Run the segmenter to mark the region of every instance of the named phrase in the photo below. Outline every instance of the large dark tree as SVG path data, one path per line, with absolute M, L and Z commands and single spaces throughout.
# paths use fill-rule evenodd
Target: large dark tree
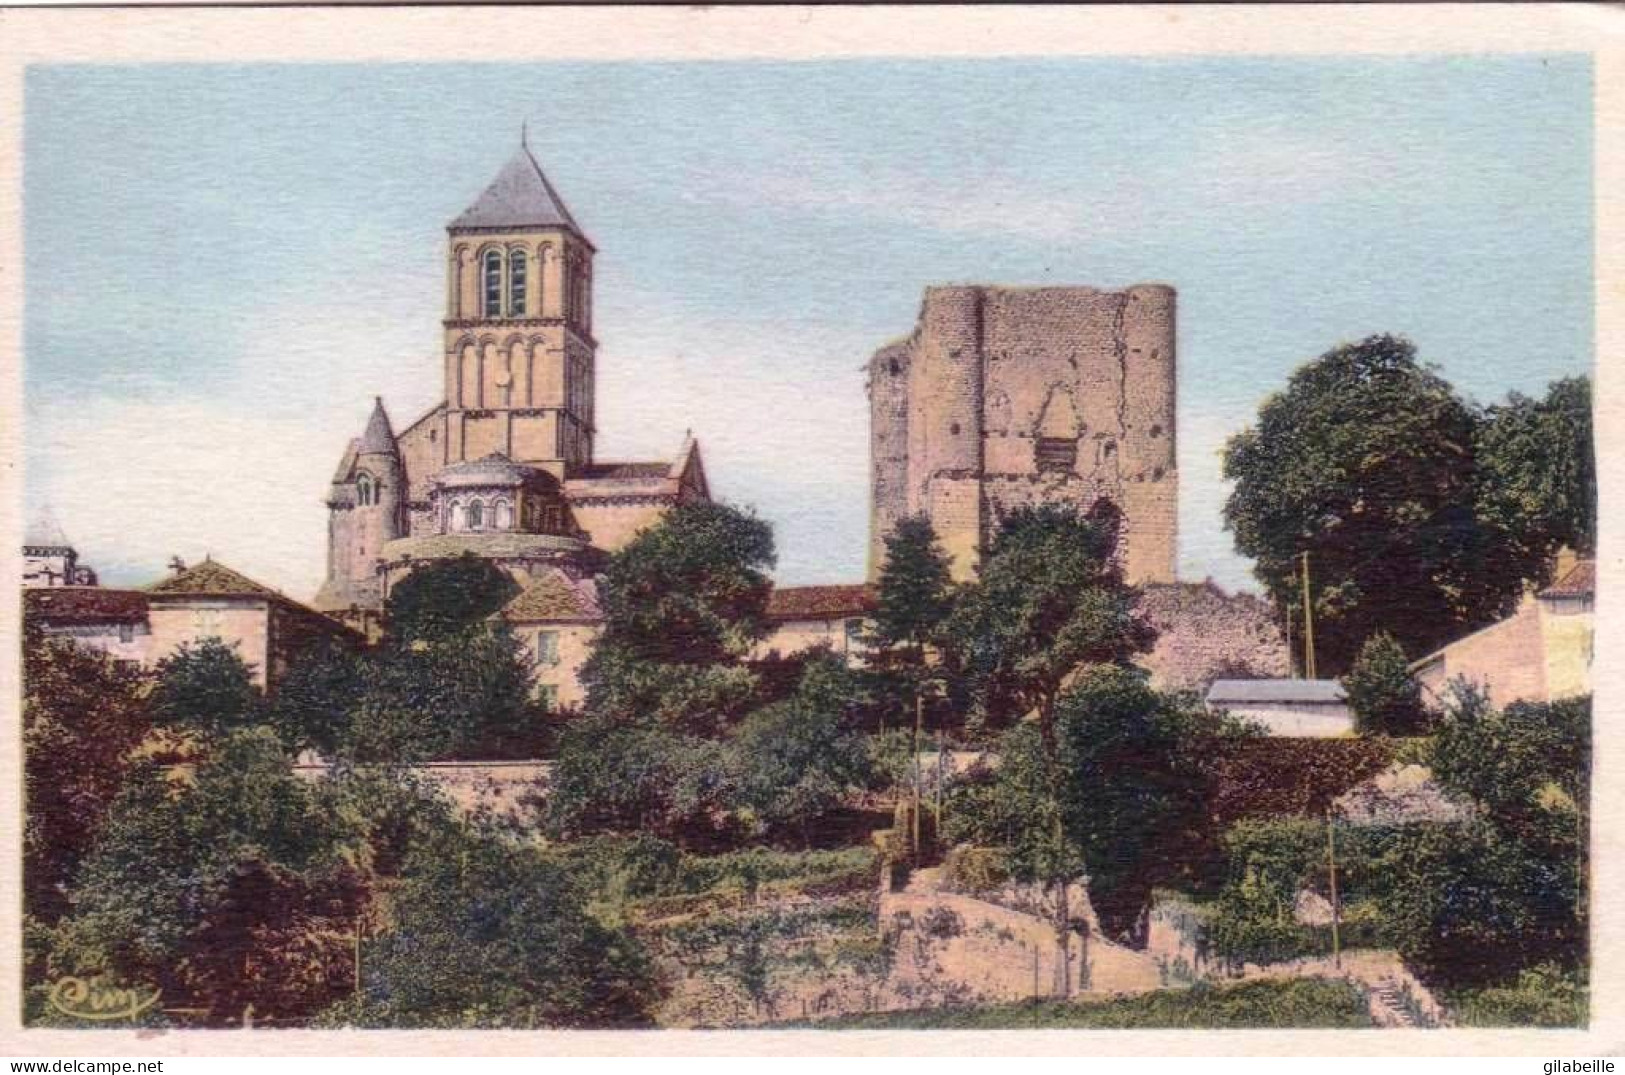
M 1479 476 L 1476 507 L 1480 518 L 1499 535 L 1494 561 L 1487 569 L 1500 570 L 1541 583 L 1547 582 L 1554 552 L 1564 545 L 1585 553 L 1595 548 L 1597 495 L 1590 378 L 1576 376 L 1551 383 L 1544 399 L 1530 399 L 1514 392 L 1505 404 L 1488 408 L 1479 429 L 1476 447 Z
M 1350 672 L 1342 681 L 1359 732 L 1368 735 L 1411 736 L 1422 734 L 1426 729 L 1426 715 L 1421 697 L 1420 686 L 1410 673 L 1406 654 L 1387 633 L 1379 633 L 1362 645 Z
M 720 503 L 682 504 L 613 555 L 601 580 L 605 627 L 582 671 L 589 710 L 599 717 L 626 722 L 655 721 L 670 728 L 703 735 L 718 735 L 739 718 L 756 697 L 757 679 L 743 663 L 755 644 L 767 635 L 766 604 L 772 585 L 767 573 L 775 561 L 771 528 L 753 515 Z
M 63 891 L 78 863 L 109 818 L 110 805 L 121 790 L 133 753 L 152 725 L 143 694 L 144 676 L 133 668 L 64 641 L 51 641 L 30 628 L 24 635 L 23 660 L 24 689 L 22 713 L 25 786 L 24 847 L 24 909 L 27 914 L 52 921 L 67 909 Z
M 215 737 L 256 724 L 262 717 L 262 699 L 253 679 L 254 669 L 242 659 L 236 648 L 217 638 L 206 638 L 196 643 L 186 643 L 156 665 L 156 685 L 151 698 L 154 722 L 177 731 Z
M 1155 630 L 1136 613 L 1137 592 L 1125 584 L 1115 560 L 1120 516 L 1110 501 L 1100 500 L 1086 518 L 1059 505 L 1017 510 L 1004 520 L 982 563 L 977 582 L 963 590 L 943 633 L 964 664 L 986 718 L 1006 722 L 1031 714 L 1036 717 L 1038 773 L 1030 775 L 1027 789 L 1038 796 L 1028 820 L 1034 875 L 1053 892 L 1059 966 L 1069 967 L 1068 950 L 1072 917 L 1068 905 L 1068 884 L 1077 877 L 1077 845 L 1066 836 L 1062 789 L 1064 753 L 1057 727 L 1057 702 L 1067 682 L 1086 666 L 1121 666 L 1155 642 Z
M 490 561 L 465 552 L 460 557 L 419 566 L 392 589 L 384 607 L 389 639 L 399 642 L 442 640 L 458 635 L 495 614 L 518 592 L 518 586 L 509 574 Z
M 1499 614 L 1520 591 L 1519 577 L 1484 569 L 1496 535 L 1476 518 L 1475 414 L 1444 380 L 1418 362 L 1412 343 L 1386 334 L 1339 347 L 1295 371 L 1284 390 L 1265 401 L 1256 425 L 1228 441 L 1223 475 L 1236 484 L 1224 512 L 1239 551 L 1255 560 L 1255 572 L 1280 607 L 1293 608 L 1300 598 L 1301 556 L 1308 553 L 1318 671 L 1336 675 L 1347 670 L 1364 640 L 1380 630 L 1390 633 L 1407 653 L 1423 654 Z
M 1147 651 L 1155 640 L 1155 631 L 1136 611 L 1137 592 L 1125 584 L 1114 558 L 1120 517 L 1114 506 L 1102 499 L 1086 518 L 1063 506 L 1018 509 L 1004 520 L 981 566 L 977 583 L 964 589 L 943 631 L 945 641 L 956 650 L 987 717 L 995 723 L 1004 723 L 1035 713 L 1046 749 L 1054 753 L 1054 705 L 1068 677 L 1085 664 L 1126 664 L 1133 655 Z
M 647 960 L 631 933 L 601 925 L 587 913 L 585 894 L 564 867 L 532 848 L 471 827 L 452 827 L 409 857 L 401 888 L 393 897 L 389 928 L 363 946 L 362 997 L 330 1015 L 333 1022 L 390 1027 L 602 1028 L 648 1025 L 661 988 Z

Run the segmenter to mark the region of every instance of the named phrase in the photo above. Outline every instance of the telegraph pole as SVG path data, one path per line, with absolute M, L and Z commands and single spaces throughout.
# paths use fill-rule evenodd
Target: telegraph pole
M 1340 914 L 1335 857 L 1334 812 L 1328 808 L 1327 817 L 1327 833 L 1329 884 L 1331 911 L 1332 944 L 1334 967 L 1340 968 L 1340 939 L 1339 934 Z
M 1315 650 L 1312 614 L 1309 562 L 1309 553 L 1305 551 L 1301 554 L 1302 572 L 1302 599 L 1304 616 L 1305 678 L 1312 680 L 1317 678 L 1315 659 Z

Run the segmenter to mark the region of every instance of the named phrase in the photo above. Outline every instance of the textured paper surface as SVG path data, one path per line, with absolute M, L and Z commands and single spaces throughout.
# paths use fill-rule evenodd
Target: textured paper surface
M 1591 58 L 1595 142 L 1595 371 L 1601 516 L 1599 613 L 1596 643 L 1592 1021 L 1589 1031 L 1199 1032 L 898 1033 L 842 1032 L 589 1033 L 265 1032 L 256 1034 L 17 1031 L 17 905 L 3 905 L 0 1004 L 14 1054 L 419 1053 L 462 1054 L 638 1052 L 1158 1053 L 1450 1054 L 1515 1052 L 1545 1055 L 1613 1052 L 1625 1038 L 1625 1015 L 1620 1009 L 1621 909 L 1615 897 L 1624 851 L 1615 801 L 1622 763 L 1618 728 L 1617 618 L 1612 615 L 1621 551 L 1612 511 L 1622 419 L 1615 355 L 1622 341 L 1619 229 L 1624 97 L 1620 14 L 1606 8 L 1517 6 L 1493 9 L 1352 7 L 1050 9 L 472 10 L 429 8 L 402 10 L 10 11 L 1 16 L 0 114 L 21 117 L 29 65 L 295 62 L 321 64 L 601 62 L 627 65 L 700 60 L 750 62 L 805 60 L 946 64 L 967 59 L 1208 58 L 1275 56 L 1361 58 L 1544 53 Z M 6 439 L 0 516 L 13 534 L 20 532 L 30 418 L 23 400 L 23 126 L 14 122 L 0 129 L 0 220 L 10 253 L 0 292 L 0 357 L 7 372 L 0 421 Z M 0 819 L 6 849 L 6 892 L 19 891 L 20 791 L 18 741 L 12 734 L 0 754 L 11 795 Z M 0 691 L 15 729 L 17 695 L 16 588 L 0 589 Z M 1190 552 L 1193 538 L 1220 550 L 1226 535 L 1198 535 L 1181 526 L 1182 567 L 1210 562 Z M 437 309 L 416 314 L 422 354 L 430 354 Z M 425 260 L 437 258 L 439 219 L 423 220 Z M 866 471 L 839 492 L 856 505 L 868 504 Z M 1053 207 L 1035 203 L 1022 219 L 1041 232 Z M 336 445 L 318 435 L 308 449 L 328 468 Z M 825 192 L 835 209 L 854 206 L 851 193 Z M 815 582 L 823 565 L 809 553 L 804 569 Z M 254 152 L 253 131 L 236 132 L 246 153 Z M 1002 282 L 996 261 L 979 277 Z M 1178 285 L 1183 271 L 1174 263 L 1163 274 Z M 1192 331 L 1191 312 L 1182 310 L 1182 334 Z M 1182 475 L 1182 497 L 1200 476 Z M 1485 304 L 1483 317 L 1502 316 L 1496 304 Z M 854 208 L 886 212 L 883 201 Z M 1108 286 L 1129 281 L 1067 280 Z M 963 201 L 935 208 L 964 212 Z M 908 281 L 907 291 L 939 280 Z M 1200 391 L 1187 379 L 1181 393 Z

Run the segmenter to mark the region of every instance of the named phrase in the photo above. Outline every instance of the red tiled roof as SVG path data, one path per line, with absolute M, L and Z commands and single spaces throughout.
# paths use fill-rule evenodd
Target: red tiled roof
M 211 559 L 206 560 L 147 587 L 147 593 L 165 595 L 253 596 L 268 597 L 281 597 L 277 592 Z
M 672 468 L 669 462 L 650 461 L 648 462 L 613 462 L 590 464 L 569 475 L 573 478 L 593 480 L 616 480 L 659 479 L 668 477 Z
M 139 591 L 86 587 L 25 588 L 25 616 L 55 623 L 131 622 L 143 620 L 147 613 L 147 596 Z
M 767 617 L 776 620 L 815 620 L 862 615 L 874 612 L 876 601 L 872 587 L 864 584 L 837 585 L 777 588 L 770 595 L 767 607 Z
M 551 573 L 535 581 L 503 607 L 501 615 L 511 621 L 596 621 L 602 618 L 591 581 L 573 583 L 558 573 Z
M 1540 592 L 1540 597 L 1592 597 L 1595 592 L 1595 561 L 1588 559 L 1578 561 L 1570 571 L 1550 586 Z

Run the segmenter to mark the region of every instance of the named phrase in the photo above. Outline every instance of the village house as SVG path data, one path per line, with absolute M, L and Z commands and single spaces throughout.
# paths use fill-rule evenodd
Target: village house
M 1502 706 L 1515 701 L 1547 702 L 1591 693 L 1590 671 L 1594 645 L 1595 561 L 1566 554 L 1561 557 L 1551 586 L 1525 594 L 1514 614 L 1439 649 L 1410 666 L 1430 705 L 1447 700 L 1451 683 L 1459 678 L 1484 690 L 1492 706 Z

